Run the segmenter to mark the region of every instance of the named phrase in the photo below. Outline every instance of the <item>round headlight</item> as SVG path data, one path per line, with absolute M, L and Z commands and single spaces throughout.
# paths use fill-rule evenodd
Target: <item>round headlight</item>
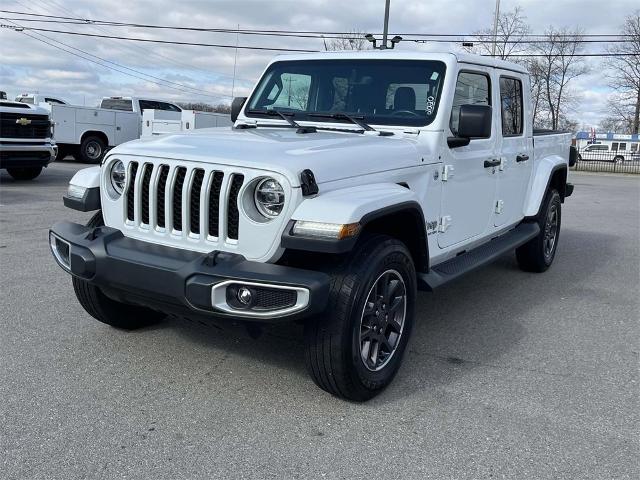
M 268 218 L 277 217 L 283 210 L 285 198 L 284 190 L 281 184 L 273 178 L 265 178 L 257 184 L 254 194 L 255 205 L 258 211 L 264 216 Z
M 119 195 L 121 195 L 124 189 L 126 180 L 126 170 L 124 165 L 122 161 L 117 160 L 111 165 L 110 174 L 111 184 L 115 192 Z

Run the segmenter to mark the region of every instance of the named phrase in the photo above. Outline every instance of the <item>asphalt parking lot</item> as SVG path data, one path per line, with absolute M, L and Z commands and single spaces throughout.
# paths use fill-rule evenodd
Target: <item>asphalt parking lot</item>
M 399 376 L 385 392 L 367 404 L 354 404 L 338 400 L 316 388 L 305 372 L 300 326 L 277 326 L 254 340 L 237 326 L 224 329 L 177 320 L 127 334 L 93 321 L 76 302 L 68 276 L 56 266 L 47 248 L 47 228 L 58 219 L 85 221 L 91 216 L 63 208 L 61 196 L 71 175 L 84 165 L 60 161 L 33 182 L 15 183 L 3 170 L 0 174 L 0 327 L 0 477 L 10 479 L 63 479 L 332 478 L 341 479 L 376 478 L 580 478 L 639 478 L 640 222 L 640 177 L 574 173 L 575 194 L 565 204 L 559 248 L 554 266 L 543 275 L 520 272 L 512 255 L 435 293 L 418 296 L 418 325 Z

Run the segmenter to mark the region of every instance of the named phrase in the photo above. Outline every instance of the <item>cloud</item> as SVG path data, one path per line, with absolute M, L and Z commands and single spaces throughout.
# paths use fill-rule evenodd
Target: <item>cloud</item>
M 0 51 L 2 58 L 0 73 L 3 89 L 13 94 L 33 89 L 56 93 L 75 102 L 97 103 L 102 96 L 142 94 L 183 101 L 229 101 L 229 96 L 247 93 L 275 52 L 240 50 L 206 47 L 153 44 L 45 33 L 37 40 L 16 32 L 0 28 Z M 304 0 L 233 0 L 178 2 L 167 0 L 116 2 L 112 0 L 63 0 L 31 2 L 4 0 L 4 9 L 51 15 L 60 15 L 138 23 L 215 28 L 265 29 L 381 32 L 384 1 Z M 491 25 L 494 1 L 461 0 L 454 2 L 447 0 L 394 0 L 391 5 L 390 30 L 394 33 L 427 33 L 468 34 Z M 286 48 L 323 49 L 322 40 L 271 36 L 261 36 L 88 25 L 60 25 L 48 23 L 29 25 L 47 28 L 110 35 L 209 43 Z M 541 4 L 538 0 L 518 0 L 533 32 L 543 32 L 552 22 L 556 26 L 582 27 L 590 33 L 618 33 L 623 15 L 603 15 L 601 2 L 593 0 L 566 0 Z M 592 73 L 575 80 L 571 87 L 577 98 L 569 115 L 580 123 L 597 122 L 607 114 L 606 103 L 610 94 L 598 60 L 592 60 Z M 636 0 L 616 0 L 616 12 L 631 12 L 637 7 Z M 398 49 L 423 49 L 422 45 L 405 42 Z M 98 55 L 93 64 L 81 56 Z M 594 51 L 606 49 L 604 44 L 591 47 Z M 237 78 L 233 82 L 234 64 Z M 167 81 L 149 78 L 147 74 Z

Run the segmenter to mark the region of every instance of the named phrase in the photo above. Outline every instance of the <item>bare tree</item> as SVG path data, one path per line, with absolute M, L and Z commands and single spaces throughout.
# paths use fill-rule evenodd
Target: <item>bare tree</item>
M 607 63 L 609 70 L 610 86 L 616 90 L 617 94 L 610 106 L 614 108 L 615 115 L 624 124 L 629 123 L 630 133 L 640 133 L 640 11 L 636 11 L 633 15 L 627 17 L 622 28 L 622 34 L 628 35 L 628 42 L 619 43 L 609 48 L 609 52 L 619 56 L 611 57 Z
M 561 120 L 566 123 L 566 111 L 572 100 L 572 93 L 569 88 L 569 82 L 588 71 L 580 56 L 582 48 L 580 30 L 571 31 L 567 28 L 557 29 L 550 27 L 545 34 L 545 40 L 532 46 L 533 53 L 539 55 L 536 68 L 539 75 L 541 98 L 544 102 L 544 108 L 538 107 L 538 119 L 546 114 L 550 128 L 558 130 Z
M 231 113 L 230 105 L 222 103 L 216 105 L 212 105 L 207 103 L 201 102 L 178 102 L 177 104 L 182 108 L 186 110 L 192 110 L 209 112 L 226 113 Z
M 344 35 L 340 35 L 333 38 L 327 39 L 323 38 L 325 50 L 330 51 L 357 50 L 366 50 L 371 49 L 371 43 L 364 38 L 364 33 L 354 29 Z
M 503 59 L 512 59 L 526 51 L 526 44 L 522 42 L 530 31 L 530 28 L 526 22 L 526 17 L 523 15 L 521 7 L 517 7 L 512 10 L 507 12 L 501 13 L 498 20 L 496 40 L 496 57 Z M 472 47 L 464 47 L 469 51 L 473 53 L 488 55 L 492 54 L 492 45 L 494 41 L 493 31 L 493 27 L 487 27 L 472 34 L 477 41 Z

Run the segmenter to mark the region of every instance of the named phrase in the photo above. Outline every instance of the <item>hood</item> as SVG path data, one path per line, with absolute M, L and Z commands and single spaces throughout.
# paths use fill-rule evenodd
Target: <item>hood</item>
M 17 102 L 6 100 L 0 100 L 0 111 L 8 113 L 17 113 L 30 114 L 49 115 L 49 112 L 45 109 L 41 107 L 19 102 Z
M 355 176 L 360 176 L 392 169 L 415 166 L 418 161 L 416 141 L 401 135 L 381 136 L 360 133 L 319 131 L 315 133 L 298 134 L 295 129 L 266 127 L 236 130 L 227 127 L 201 130 L 190 133 L 166 135 L 137 140 L 123 144 L 112 150 L 109 154 L 125 154 L 199 162 L 268 170 L 278 172 L 287 176 L 293 186 L 299 186 L 299 173 L 305 169 L 312 169 L 318 184 Z

